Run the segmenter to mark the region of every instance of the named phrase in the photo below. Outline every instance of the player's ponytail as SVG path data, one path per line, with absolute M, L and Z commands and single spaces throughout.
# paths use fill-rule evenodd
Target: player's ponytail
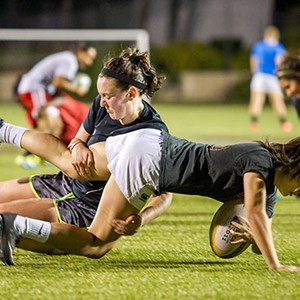
M 139 89 L 140 95 L 144 94 L 151 98 L 155 92 L 161 88 L 163 83 L 165 79 L 165 76 L 157 76 L 155 69 L 151 65 L 148 51 L 142 52 L 135 48 L 128 48 L 123 50 L 119 56 L 110 58 L 104 63 L 104 69 L 100 72 L 104 75 L 110 76 L 115 78 L 119 80 L 118 86 L 122 89 L 126 90 L 131 84 Z
M 297 178 L 300 179 L 300 137 L 297 137 L 293 139 L 284 144 L 280 143 L 271 143 L 267 140 L 264 142 L 260 142 L 268 151 L 271 155 L 273 159 L 276 168 L 281 168 L 283 172 L 291 174 L 293 178 Z

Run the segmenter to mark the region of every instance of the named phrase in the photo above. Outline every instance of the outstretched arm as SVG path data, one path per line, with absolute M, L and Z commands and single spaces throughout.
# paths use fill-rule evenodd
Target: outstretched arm
M 255 242 L 259 248 L 267 264 L 270 269 L 279 270 L 300 271 L 300 268 L 280 264 L 275 248 L 273 241 L 271 229 L 271 224 L 269 220 L 265 210 L 266 202 L 266 188 L 265 183 L 262 177 L 258 173 L 250 172 L 244 175 L 244 182 L 245 204 L 246 213 Z

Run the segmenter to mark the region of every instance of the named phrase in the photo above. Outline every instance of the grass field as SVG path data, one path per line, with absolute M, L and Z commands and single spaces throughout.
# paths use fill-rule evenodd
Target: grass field
M 140 230 L 135 236 L 123 238 L 117 247 L 101 260 L 95 260 L 73 256 L 49 256 L 27 252 L 16 248 L 15 255 L 16 267 L 0 267 L 0 299 L 121 299 L 247 299 L 300 299 L 299 274 L 269 271 L 261 257 L 252 253 L 250 249 L 236 258 L 226 260 L 216 257 L 209 248 L 208 231 L 213 214 L 220 205 L 217 201 L 197 196 L 174 195 L 173 204 L 167 213 Z M 281 132 L 276 119 L 267 106 L 264 111 L 261 122 L 261 131 L 254 133 L 249 131 L 247 107 L 242 105 L 174 105 L 153 103 L 169 127 L 171 132 L 175 135 L 197 141 L 220 144 L 269 138 L 273 141 L 285 141 L 299 134 L 300 130 L 295 111 L 290 106 L 288 115 L 295 127 L 294 131 L 288 134 Z M 285 263 L 300 265 L 298 244 L 300 240 L 300 202 L 293 198 L 289 197 L 279 200 L 273 221 L 274 238 L 280 260 Z M 25 176 L 42 172 L 56 172 L 55 168 L 45 168 L 35 171 L 23 170 L 14 165 L 14 159 L 19 150 L 3 144 L 0 149 L 1 180 Z M 2 105 L 0 114 L 8 121 L 21 125 L 25 125 L 22 110 L 17 106 Z

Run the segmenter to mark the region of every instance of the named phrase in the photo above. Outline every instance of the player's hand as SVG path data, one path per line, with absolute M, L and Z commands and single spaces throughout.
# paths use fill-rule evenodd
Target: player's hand
M 72 151 L 72 164 L 74 167 L 78 175 L 86 179 L 92 179 L 92 177 L 93 171 L 95 167 L 94 162 L 94 157 L 92 152 L 84 143 L 80 143 L 76 145 Z
M 78 87 L 76 91 L 76 94 L 81 97 L 86 95 L 88 93 L 89 89 L 89 88 L 82 87 Z
M 242 216 L 238 216 L 238 218 L 240 222 L 232 221 L 232 225 L 236 227 L 236 230 L 230 230 L 230 232 L 233 236 L 234 238 L 231 242 L 231 244 L 236 245 L 234 244 L 248 243 L 255 244 L 255 242 L 253 238 L 252 233 L 250 229 L 250 225 L 248 221 L 244 218 Z
M 142 222 L 142 220 L 140 216 L 138 215 L 130 215 L 126 220 L 116 219 L 115 218 L 112 222 L 112 225 L 114 229 L 114 231 L 120 235 L 132 235 L 136 233 L 141 226 Z

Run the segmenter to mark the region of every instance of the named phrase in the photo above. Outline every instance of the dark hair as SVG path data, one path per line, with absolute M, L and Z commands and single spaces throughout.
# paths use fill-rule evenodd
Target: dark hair
M 300 51 L 295 51 L 297 52 L 289 52 L 284 54 L 281 62 L 277 70 L 276 74 L 279 79 L 285 78 L 283 79 L 294 80 L 292 79 L 300 80 Z
M 90 48 L 94 48 L 93 47 L 90 43 L 82 41 L 76 41 L 78 42 L 74 42 L 69 46 L 71 47 L 69 47 L 71 51 L 75 53 L 79 51 L 82 51 L 87 52 Z
M 165 79 L 165 76 L 157 76 L 155 69 L 151 66 L 148 51 L 142 52 L 135 48 L 127 48 L 122 51 L 119 56 L 113 57 L 108 58 L 104 63 L 104 68 L 105 68 L 121 75 L 134 80 L 143 84 L 146 86 L 144 89 L 139 89 L 141 95 L 145 94 L 149 97 L 152 97 L 154 93 L 160 89 Z M 118 81 L 118 87 L 124 90 L 129 88 L 130 84 L 120 80 L 116 80 Z
M 300 178 L 300 137 L 296 137 L 285 144 L 279 143 L 271 143 L 267 140 L 264 142 L 258 142 L 262 145 L 268 150 L 274 160 L 275 168 L 281 168 L 283 172 L 292 174 L 292 178 Z

